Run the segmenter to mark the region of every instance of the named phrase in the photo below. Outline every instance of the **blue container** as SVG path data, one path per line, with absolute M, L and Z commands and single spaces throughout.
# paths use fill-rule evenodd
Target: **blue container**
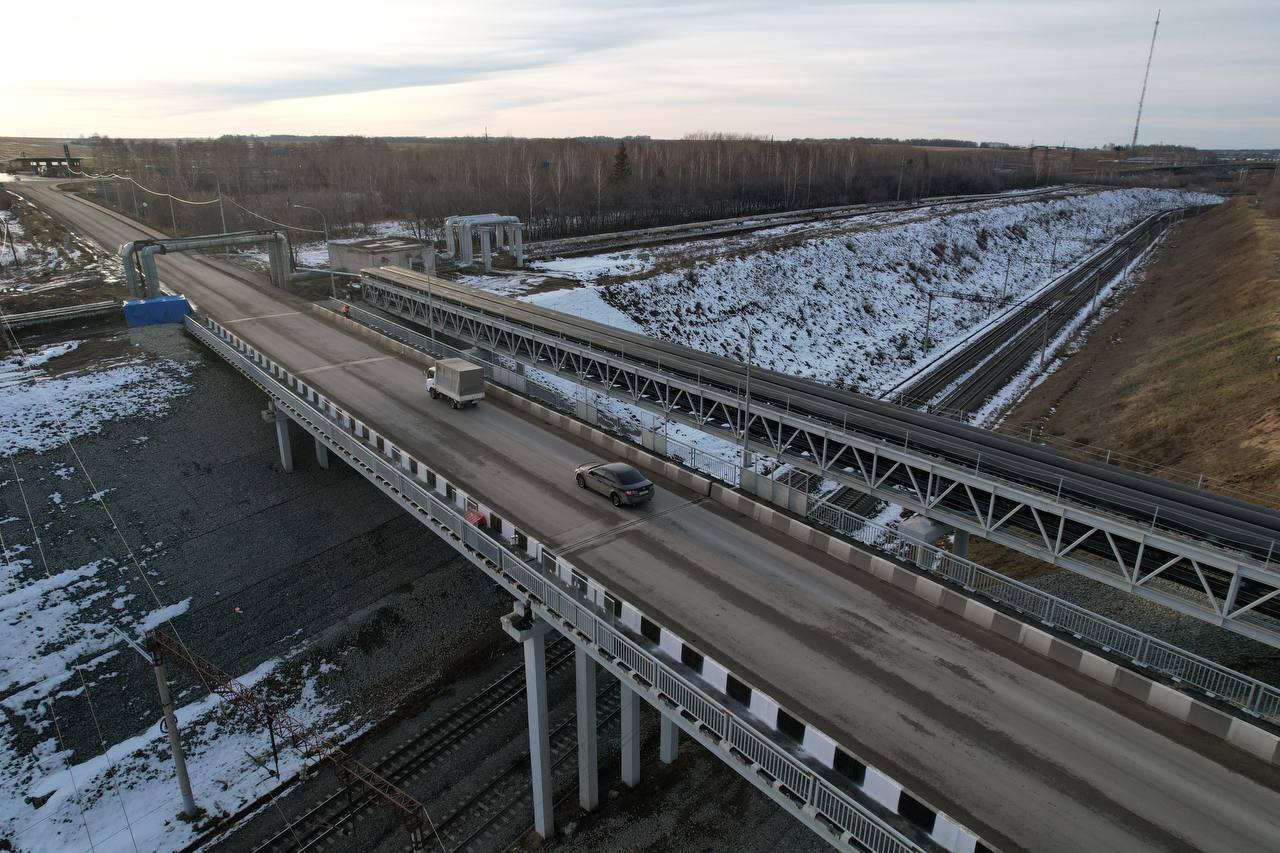
M 131 327 L 161 324 L 182 323 L 184 318 L 191 313 L 190 305 L 183 295 L 166 296 L 147 299 L 125 301 L 123 307 L 126 322 Z

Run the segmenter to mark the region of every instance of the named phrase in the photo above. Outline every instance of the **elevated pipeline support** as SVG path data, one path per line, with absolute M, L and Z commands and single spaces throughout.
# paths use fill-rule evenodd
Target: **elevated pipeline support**
M 123 245 L 120 253 L 131 298 L 151 298 L 160 295 L 160 283 L 155 261 L 155 255 L 201 249 L 267 243 L 269 247 L 270 274 L 273 286 L 283 288 L 292 278 L 293 269 L 288 236 L 282 231 L 247 231 L 172 239 L 148 239 L 132 241 Z

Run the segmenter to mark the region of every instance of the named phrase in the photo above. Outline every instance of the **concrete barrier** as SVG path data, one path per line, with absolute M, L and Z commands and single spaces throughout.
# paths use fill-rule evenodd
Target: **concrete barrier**
M 828 533 L 755 498 L 716 483 L 710 489 L 711 500 L 783 533 L 798 541 L 817 546 L 836 559 L 913 594 L 932 605 L 956 615 L 977 626 L 990 631 L 1041 656 L 1124 693 L 1158 711 L 1216 737 L 1269 764 L 1280 765 L 1280 736 L 1258 723 L 1219 708 L 1146 675 L 1130 669 L 1069 640 L 1004 613 L 994 607 L 948 587 L 916 571 Z

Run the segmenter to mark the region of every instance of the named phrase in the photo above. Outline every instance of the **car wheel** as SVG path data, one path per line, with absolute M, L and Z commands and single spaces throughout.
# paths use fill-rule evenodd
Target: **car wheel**
M 622 503 L 619 495 L 615 492 L 610 492 L 610 499 L 612 503 L 616 507 L 620 507 Z
M 436 389 L 433 388 L 428 390 L 431 398 L 434 399 L 438 398 L 439 395 Z
M 456 410 L 456 409 L 460 409 L 460 407 L 461 407 L 459 402 L 455 400 L 451 402 L 452 408 Z
M 576 482 L 579 488 L 587 489 L 587 484 L 583 475 L 577 473 L 576 478 Z

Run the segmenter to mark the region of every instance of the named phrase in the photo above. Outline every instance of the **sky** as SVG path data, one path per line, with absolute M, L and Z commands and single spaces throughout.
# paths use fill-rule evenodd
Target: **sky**
M 946 0 L 858 2 L 715 0 L 679 2 L 580 2 L 576 0 L 482 3 L 370 0 L 358 3 L 70 1 L 53 5 L 72 23 L 54 26 L 44 11 L 28 26 L 7 14 L 0 86 L 0 132 L 15 136 L 73 137 L 95 133 L 127 137 L 217 136 L 222 134 L 503 135 L 521 136 L 642 135 L 670 138 L 701 130 L 768 134 L 778 138 L 867 136 L 927 137 L 1090 146 L 1130 140 L 1157 3 L 1164 3 L 1139 140 L 1209 147 L 1280 147 L 1280 19 L 1275 0 L 1180 1 Z

